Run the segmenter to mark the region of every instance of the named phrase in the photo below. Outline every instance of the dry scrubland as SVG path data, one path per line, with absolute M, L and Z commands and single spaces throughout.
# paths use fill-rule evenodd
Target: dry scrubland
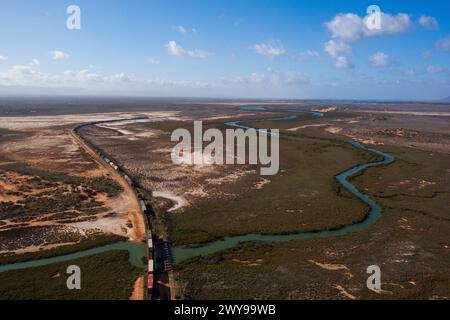
M 63 116 L 7 117 L 0 118 L 0 254 L 4 263 L 16 260 L 21 260 L 72 251 L 81 248 L 112 242 L 131 237 L 131 223 L 128 215 L 130 199 L 123 193 L 123 189 L 107 171 L 82 150 L 69 134 L 71 128 L 77 123 L 84 121 L 125 117 L 129 114 L 117 114 Z
M 177 266 L 178 298 L 206 298 L 352 299 L 369 298 L 380 299 L 403 298 L 436 299 L 449 298 L 450 279 L 449 274 L 450 243 L 447 236 L 450 230 L 450 213 L 448 209 L 450 187 L 450 117 L 419 114 L 430 106 L 401 105 L 377 106 L 340 105 L 331 108 L 326 104 L 314 107 L 327 111 L 324 118 L 313 119 L 303 114 L 293 121 L 251 123 L 251 119 L 291 114 L 296 105 L 279 104 L 267 112 L 241 111 L 238 102 L 226 105 L 209 103 L 191 104 L 184 102 L 182 106 L 170 106 L 164 111 L 105 114 L 92 115 L 92 119 L 113 119 L 146 116 L 148 121 L 114 123 L 110 125 L 91 125 L 80 130 L 82 135 L 105 152 L 125 169 L 138 183 L 141 191 L 150 198 L 156 214 L 157 234 L 179 245 L 197 244 L 226 236 L 250 233 L 284 233 L 334 228 L 361 220 L 369 209 L 360 201 L 339 187 L 334 178 L 336 174 L 357 164 L 377 160 L 373 154 L 355 149 L 345 142 L 349 139 L 356 139 L 395 156 L 396 162 L 387 167 L 373 168 L 351 179 L 354 184 L 383 207 L 382 217 L 368 229 L 335 238 L 294 241 L 276 244 L 248 243 L 227 251 L 205 257 L 191 259 Z M 9 123 L 0 129 L 1 141 L 0 182 L 5 189 L 0 194 L 0 202 L 21 205 L 16 214 L 0 221 L 0 236 L 15 237 L 31 230 L 39 240 L 44 233 L 47 237 L 44 244 L 38 241 L 38 247 L 71 242 L 82 244 L 91 241 L 111 241 L 94 234 L 92 240 L 85 224 L 96 226 L 101 235 L 115 233 L 121 235 L 128 234 L 112 230 L 111 225 L 127 226 L 126 205 L 117 213 L 120 198 L 112 182 L 95 184 L 96 178 L 105 176 L 105 172 L 74 145 L 67 133 L 67 128 L 82 116 L 76 116 L 59 125 L 45 125 L 34 129 L 22 123 L 20 128 Z M 204 126 L 225 129 L 224 120 L 247 118 L 251 126 L 282 129 L 280 174 L 273 177 L 261 177 L 257 166 L 174 166 L 170 158 L 170 132 L 181 127 L 192 129 L 192 120 L 205 119 Z M 41 197 L 57 200 L 61 192 L 79 205 L 75 208 L 71 202 L 34 215 L 23 213 L 23 208 L 40 208 Z M 371 292 L 366 287 L 366 267 L 374 263 L 382 268 L 383 292 Z M 448 107 L 432 106 L 431 112 L 448 112 Z M 45 269 L 35 271 L 47 277 L 55 270 Z M 75 228 L 73 239 L 71 232 L 45 228 Z M 129 279 L 123 274 L 127 286 L 134 282 L 136 275 Z M 36 248 L 35 243 L 27 243 L 21 249 Z M 85 241 L 79 243 L 80 230 L 84 230 Z M 304 102 L 297 104 L 311 110 L 311 104 Z M 385 108 L 403 113 L 384 113 Z M 88 219 L 84 222 L 68 221 L 74 219 Z M 52 172 L 51 178 L 45 175 L 41 172 Z M 112 210 L 116 217 L 106 217 Z M 114 289 L 121 298 L 125 295 Z M 110 219 L 121 219 L 112 224 Z

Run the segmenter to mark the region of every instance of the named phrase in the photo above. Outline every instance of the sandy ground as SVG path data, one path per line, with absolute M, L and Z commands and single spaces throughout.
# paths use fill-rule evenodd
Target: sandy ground
M 264 186 L 270 183 L 271 181 L 268 179 L 264 178 L 260 178 L 260 180 L 254 185 L 253 189 L 259 189 L 257 190 L 264 188 Z
M 326 131 L 333 134 L 336 134 L 342 131 L 342 128 L 338 127 L 330 126 L 332 127 L 328 127 L 324 130 Z
M 172 212 L 180 209 L 188 205 L 187 201 L 184 197 L 175 195 L 175 194 L 169 191 L 154 191 L 152 195 L 155 197 L 164 198 L 172 201 L 176 204 L 168 210 L 168 212 Z
M 334 285 L 334 288 L 336 288 L 342 296 L 351 300 L 355 300 L 358 299 L 357 297 L 351 294 L 343 287 L 339 285 Z
M 72 223 L 71 225 L 78 228 L 85 230 L 89 230 L 94 228 L 106 233 L 110 233 L 126 237 L 132 237 L 130 230 L 127 227 L 128 218 L 126 214 L 128 212 L 127 208 L 125 211 L 125 215 L 123 214 L 124 210 L 117 210 L 117 208 L 114 208 L 117 215 L 113 217 L 103 217 L 99 218 L 95 221 L 87 221 Z M 124 204 L 129 203 L 127 202 L 123 202 Z
M 323 123 L 325 124 L 317 124 L 303 125 L 298 127 L 287 129 L 287 131 L 293 132 L 298 131 L 298 130 L 307 128 L 312 127 L 321 127 L 330 125 L 327 123 Z
M 0 128 L 3 128 L 13 130 L 18 130 L 35 129 L 49 127 L 75 124 L 99 121 L 116 120 L 124 119 L 123 124 L 130 123 L 128 119 L 139 116 L 147 116 L 152 121 L 172 119 L 178 119 L 177 116 L 180 112 L 146 112 L 132 113 L 115 112 L 111 113 L 78 114 L 70 115 L 38 116 L 10 117 L 0 117 Z
M 133 287 L 133 291 L 129 299 L 130 300 L 144 300 L 144 282 L 145 278 L 144 276 L 140 276 L 135 282 Z
M 398 111 L 388 110 L 384 111 L 374 110 L 357 110 L 356 112 L 364 113 L 377 114 L 390 114 L 403 115 L 424 116 L 435 116 L 446 117 L 450 117 L 450 112 L 429 112 L 409 111 Z
M 148 138 L 156 138 L 164 133 L 159 130 L 151 129 L 147 128 L 144 130 L 131 126 L 129 127 L 123 127 L 128 125 L 133 124 L 133 121 L 121 121 L 121 122 L 98 124 L 95 126 L 102 128 L 115 131 L 121 134 L 117 136 L 113 136 L 110 138 L 119 139 L 124 139 L 132 141 Z M 135 123 L 139 123 L 152 122 L 152 119 L 145 119 L 141 120 L 136 120 Z
M 68 223 L 63 223 L 57 218 L 52 218 L 56 213 L 51 211 L 32 217 L 26 221 L 13 221 L 13 219 L 5 219 L 1 220 L 2 224 L 0 230 L 5 231 L 15 227 L 40 227 L 60 225 L 65 225 L 71 233 L 77 232 L 82 238 L 89 234 L 98 233 L 109 233 L 127 237 L 128 235 L 127 225 L 128 221 L 128 209 L 127 204 L 129 201 L 125 199 L 123 194 L 113 198 L 108 197 L 106 194 L 98 194 L 90 199 L 103 202 L 105 206 L 101 206 L 108 211 L 96 213 L 94 221 L 90 220 Z M 53 185 L 47 188 L 36 188 L 27 181 L 35 176 L 27 175 L 7 171 L 0 174 L 0 201 L 11 201 L 15 202 L 23 200 L 30 196 L 44 191 L 51 192 L 58 188 L 71 190 L 71 186 L 62 182 Z M 61 245 L 68 245 L 76 243 L 74 242 L 64 242 L 64 243 L 34 246 L 28 246 L 15 251 L 16 254 L 51 249 Z M 79 218 L 87 218 L 83 215 L 83 211 L 77 211 L 80 214 Z M 6 195 L 7 191 L 17 193 L 17 195 Z M 20 191 L 21 189 L 27 187 L 26 191 Z M 64 233 L 64 230 L 60 230 L 59 233 Z M 101 171 L 103 175 L 107 171 Z
M 338 109 L 335 107 L 327 107 L 329 108 L 313 109 L 312 110 L 312 111 L 317 112 L 327 113 L 328 112 L 336 111 Z

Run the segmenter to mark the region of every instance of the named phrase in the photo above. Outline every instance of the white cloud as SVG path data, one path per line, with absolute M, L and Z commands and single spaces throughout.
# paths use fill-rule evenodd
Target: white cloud
M 189 28 L 182 25 L 180 25 L 173 28 L 179 33 L 185 35 L 183 34 L 188 34 L 190 31 L 193 34 L 197 34 L 198 30 L 195 28 L 193 28 L 189 29 Z
M 435 74 L 443 72 L 445 70 L 441 67 L 432 65 L 429 65 L 426 69 L 427 73 L 431 74 Z
M 325 24 L 328 29 L 331 33 L 332 38 L 340 39 L 347 42 L 351 42 L 356 41 L 360 39 L 363 33 L 363 21 L 358 15 L 351 13 L 341 14 L 337 15 L 330 21 Z
M 435 30 L 439 29 L 439 24 L 436 18 L 429 16 L 422 15 L 419 19 L 419 24 L 423 26 L 425 29 L 430 30 Z
M 1 56 L 0 54 L 0 61 L 8 61 L 8 58 L 4 56 Z
M 27 65 L 15 65 L 5 72 L 0 72 L 0 84 L 9 85 L 32 85 L 35 80 L 36 71 L 33 70 L 31 66 Z
M 174 95 L 199 93 L 203 95 L 212 93 L 216 89 L 228 91 L 230 95 L 236 95 L 236 91 L 244 94 L 269 95 L 275 91 L 284 96 L 285 89 L 289 92 L 303 90 L 310 84 L 310 78 L 305 74 L 293 71 L 283 72 L 269 68 L 260 73 L 255 73 L 244 76 L 231 77 L 210 82 L 183 80 L 171 80 L 156 78 L 142 78 L 120 72 L 112 74 L 104 74 L 90 69 L 74 70 L 67 70 L 63 72 L 51 73 L 41 71 L 29 65 L 17 65 L 4 72 L 0 72 L 0 90 L 14 90 L 17 86 L 23 92 L 37 88 L 44 88 L 56 92 L 73 92 L 79 90 L 88 93 L 110 94 L 133 93 L 146 95 L 153 94 Z
M 158 65 L 160 64 L 160 61 L 156 59 L 152 58 L 150 58 L 145 61 L 149 64 Z
M 442 50 L 445 51 L 450 51 L 450 36 L 447 37 L 442 39 L 437 42 L 437 47 Z
M 369 15 L 363 18 L 353 13 L 337 14 L 333 19 L 325 24 L 325 25 L 331 33 L 332 38 L 341 40 L 349 43 L 358 41 L 364 38 L 385 35 L 395 35 L 407 31 L 412 25 L 409 15 L 400 12 L 398 15 L 394 16 L 385 13 L 381 13 L 381 29 L 371 29 L 367 28 L 366 22 L 369 17 Z
M 401 12 L 395 16 L 380 12 L 381 25 L 381 29 L 368 29 L 367 22 L 371 15 L 361 17 L 353 13 L 344 13 L 336 15 L 329 21 L 325 23 L 326 28 L 328 29 L 331 35 L 331 39 L 325 43 L 324 50 L 334 61 L 336 68 L 353 68 L 354 66 L 345 55 L 352 51 L 351 44 L 366 38 L 385 35 L 395 35 L 407 31 L 412 25 L 410 16 Z M 376 59 L 381 59 L 384 57 L 373 57 Z M 383 63 L 381 60 L 377 63 Z
M 280 46 L 268 44 L 260 43 L 262 44 L 254 44 L 253 46 L 253 50 L 254 48 L 255 52 L 261 55 L 273 58 L 273 57 L 277 57 L 285 54 L 286 53 L 284 49 Z
M 353 69 L 354 67 L 354 65 L 350 62 L 348 60 L 345 56 L 340 56 L 335 59 L 335 66 L 340 69 Z
M 404 13 L 400 13 L 395 16 L 389 15 L 391 14 L 381 13 L 381 29 L 379 30 L 376 29 L 370 30 L 366 27 L 366 22 L 369 16 L 364 17 L 364 32 L 366 36 L 370 37 L 374 36 L 389 35 L 395 35 L 406 32 L 411 28 L 413 24 L 411 19 L 409 15 Z
M 348 61 L 347 57 L 342 54 L 350 53 L 352 49 L 348 44 L 344 42 L 339 40 L 337 41 L 332 39 L 326 42 L 324 46 L 325 51 L 334 61 L 335 66 L 340 69 L 350 69 L 354 67 L 352 63 Z
M 405 69 L 404 73 L 406 76 L 413 77 L 420 75 L 420 71 L 419 73 L 417 70 L 413 68 L 410 68 L 406 70 Z
M 182 34 L 188 33 L 187 32 L 187 31 L 185 27 L 181 25 L 177 27 L 177 31 Z
M 328 54 L 329 56 L 333 58 L 337 58 L 339 56 L 344 53 L 350 53 L 352 50 L 350 46 L 346 43 L 342 41 L 330 40 L 325 43 L 324 49 Z
M 51 58 L 54 60 L 61 60 L 69 58 L 69 55 L 67 53 L 57 50 L 55 50 L 50 52 Z
M 369 57 L 369 60 L 373 67 L 385 67 L 390 65 L 390 56 L 382 52 L 377 52 Z
M 40 61 L 36 58 L 35 58 L 31 61 L 30 66 L 40 66 Z
M 303 52 L 302 52 L 299 54 L 300 58 L 309 57 L 319 57 L 320 55 L 318 51 L 312 50 L 308 50 Z
M 247 76 L 237 76 L 229 78 L 223 79 L 224 84 L 233 84 L 244 85 L 248 87 L 267 87 L 302 86 L 310 83 L 310 79 L 307 75 L 292 71 L 284 72 L 277 71 L 270 68 L 267 68 L 266 72 L 260 73 L 253 73 Z
M 0 86 L 6 86 L 37 87 L 61 89 L 72 88 L 91 90 L 93 91 L 98 90 L 102 91 L 111 90 L 115 92 L 119 90 L 138 91 L 146 92 L 152 88 L 157 88 L 161 89 L 174 87 L 181 88 L 203 88 L 209 85 L 208 83 L 193 81 L 153 79 L 137 78 L 123 73 L 119 73 L 108 75 L 101 74 L 87 69 L 77 71 L 67 70 L 62 73 L 56 73 L 54 74 L 41 72 L 34 69 L 29 65 L 17 65 L 4 72 L 0 72 Z
M 168 53 L 175 56 L 184 57 L 202 58 L 206 58 L 211 54 L 205 51 L 195 49 L 194 51 L 184 49 L 181 45 L 178 44 L 174 41 L 169 41 L 169 42 L 166 46 Z
M 433 55 L 432 55 L 431 51 L 427 50 L 423 50 L 425 51 L 422 51 L 421 56 L 424 59 L 431 59 Z

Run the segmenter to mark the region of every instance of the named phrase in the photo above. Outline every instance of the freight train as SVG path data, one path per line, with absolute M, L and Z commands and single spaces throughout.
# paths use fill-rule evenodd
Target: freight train
M 150 229 L 148 231 L 148 237 L 147 241 L 148 245 L 148 257 L 149 255 L 148 264 L 148 273 L 147 288 L 148 298 L 152 300 L 154 288 L 154 269 L 153 248 L 153 242 L 152 233 Z
M 148 270 L 147 287 L 148 299 L 154 299 L 154 267 L 153 244 L 153 237 L 151 229 L 149 223 L 149 228 L 147 233 L 148 255 Z M 133 188 L 134 184 L 131 178 L 117 165 L 110 159 L 97 149 L 93 146 L 90 143 L 86 142 L 101 158 L 123 177 L 128 184 Z M 147 209 L 146 204 L 144 200 L 138 197 L 139 202 L 142 213 L 147 215 L 151 213 Z M 87 124 L 78 126 L 74 129 L 76 134 L 78 135 L 78 130 Z

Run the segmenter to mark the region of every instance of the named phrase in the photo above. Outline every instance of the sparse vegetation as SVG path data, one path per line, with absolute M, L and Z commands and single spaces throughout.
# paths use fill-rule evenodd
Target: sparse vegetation
M 142 270 L 130 265 L 128 261 L 128 252 L 124 251 L 112 251 L 104 253 L 98 254 L 66 262 L 28 269 L 26 273 L 22 270 L 9 271 L 0 273 L 0 299 L 5 300 L 53 300 L 57 299 L 68 300 L 103 300 L 107 299 L 122 300 L 127 300 L 131 294 L 134 282 L 138 276 L 142 275 Z M 66 270 L 69 265 L 76 265 L 80 267 L 81 271 L 81 290 L 68 290 L 66 284 L 67 277 Z

